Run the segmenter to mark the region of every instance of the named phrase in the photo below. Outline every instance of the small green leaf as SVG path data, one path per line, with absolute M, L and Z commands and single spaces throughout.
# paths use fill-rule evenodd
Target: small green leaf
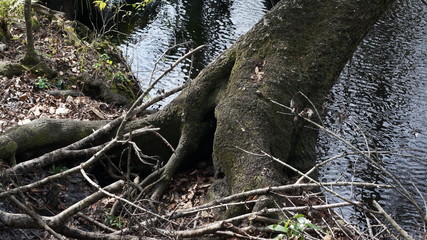
M 281 225 L 273 224 L 275 225 L 270 225 L 266 227 L 268 228 L 275 231 L 280 232 L 287 233 L 287 229 Z
M 320 227 L 316 225 L 309 223 L 311 224 L 307 224 L 307 226 L 317 230 L 323 231 L 324 230 Z

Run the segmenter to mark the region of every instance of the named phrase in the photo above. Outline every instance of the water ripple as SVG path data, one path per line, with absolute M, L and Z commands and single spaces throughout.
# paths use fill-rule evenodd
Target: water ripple
M 169 90 L 179 85 L 194 76 L 217 56 L 236 41 L 236 39 L 249 30 L 264 14 L 274 1 L 244 0 L 209 0 L 203 1 L 181 0 L 162 1 L 154 12 L 154 16 L 143 16 L 140 26 L 130 34 L 126 41 L 122 43 L 120 47 L 125 53 L 131 64 L 131 68 L 136 74 L 142 87 L 146 87 L 149 82 L 150 73 L 155 63 L 169 48 L 178 43 L 193 41 L 192 45 L 183 46 L 167 54 L 157 65 L 159 70 L 154 76 L 159 76 L 161 70 L 166 68 L 186 52 L 198 45 L 206 44 L 208 46 L 200 53 L 195 55 L 193 63 L 189 59 L 180 65 L 157 86 L 156 90 Z M 188 72 L 191 65 L 193 67 L 192 72 Z
M 412 149 L 416 151 L 405 151 L 400 154 L 382 154 L 378 159 L 386 168 L 400 177 L 406 187 L 418 196 L 412 185 L 413 181 L 425 197 L 427 197 L 427 186 L 425 180 L 427 169 L 427 28 L 427 6 L 417 1 L 398 1 L 388 15 L 380 20 L 358 48 L 353 58 L 347 65 L 330 94 L 333 100 L 327 107 L 325 122 L 329 127 L 339 130 L 342 136 L 363 149 L 376 149 L 386 151 L 405 149 Z M 384 182 L 384 177 L 359 157 L 354 155 L 340 159 L 340 164 L 330 165 L 321 170 L 321 175 L 324 180 L 332 180 L 340 177 L 348 179 L 358 179 L 370 182 Z M 375 198 L 385 205 L 386 210 L 392 212 L 394 217 L 415 234 L 422 234 L 415 220 L 418 216 L 414 209 L 394 191 L 389 190 L 380 192 L 376 191 L 363 191 L 362 195 L 355 195 L 368 200 Z M 321 160 L 340 152 L 349 150 L 332 137 L 322 136 L 319 141 L 319 159 Z M 343 114 L 348 119 L 343 123 L 335 119 Z M 350 190 L 343 190 L 343 194 L 351 195 Z M 365 135 L 369 143 L 368 147 L 365 143 Z

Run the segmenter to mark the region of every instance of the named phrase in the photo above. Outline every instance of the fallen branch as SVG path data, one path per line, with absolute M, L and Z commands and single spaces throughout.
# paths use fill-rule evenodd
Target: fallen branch
M 128 200 L 113 194 L 103 189 L 97 184 L 89 178 L 84 170 L 85 169 L 80 169 L 80 171 L 85 179 L 89 183 L 100 191 L 106 195 L 114 198 L 124 202 L 125 203 L 130 205 L 135 208 L 140 210 L 145 213 L 147 213 L 158 218 L 177 225 L 179 225 L 173 222 L 172 222 L 168 219 L 164 218 L 164 217 L 149 210 L 140 206 L 139 206 Z
M 26 161 L 19 163 L 14 166 L 1 171 L 0 174 L 0 179 L 4 179 L 14 174 L 18 174 L 23 172 L 34 171 L 41 168 L 59 161 L 64 158 L 73 158 L 77 159 L 86 157 L 91 156 L 97 152 L 101 150 L 104 145 L 100 145 L 86 149 L 76 150 L 69 150 L 65 148 L 58 149 L 36 158 Z
M 235 217 L 220 221 L 218 221 L 196 229 L 177 231 L 169 232 L 170 236 L 189 237 L 193 237 L 211 233 L 215 231 L 222 230 L 227 224 L 246 219 L 259 215 L 261 216 L 268 215 L 276 213 L 280 213 L 284 211 L 301 211 L 314 209 L 315 210 L 335 208 L 354 205 L 346 202 L 340 202 L 342 203 L 328 204 L 316 206 L 310 206 L 288 207 L 268 209 L 264 209 L 256 212 L 245 214 Z M 360 203 L 356 203 L 354 204 L 360 205 Z
M 252 190 L 246 192 L 235 194 L 219 199 L 213 201 L 185 211 L 175 213 L 169 217 L 173 218 L 180 217 L 200 211 L 208 210 L 212 207 L 216 206 L 220 206 L 225 203 L 247 198 L 251 196 L 258 195 L 265 195 L 269 194 L 273 192 L 283 192 L 296 189 L 309 188 L 313 187 L 317 187 L 319 185 L 316 183 L 305 183 L 301 184 L 294 184 L 286 185 L 275 187 L 270 187 Z M 385 185 L 380 185 L 371 183 L 353 182 L 329 182 L 327 183 L 322 183 L 323 186 L 348 186 L 352 185 L 357 186 L 373 188 L 390 188 L 393 186 Z
M 311 177 L 307 175 L 307 174 L 300 171 L 294 167 L 271 155 L 263 151 L 261 151 L 262 154 L 253 153 L 242 149 L 238 147 L 237 148 L 249 154 L 260 156 L 264 156 L 268 157 L 278 163 L 288 168 L 307 179 L 314 183 L 319 187 L 339 198 L 349 203 L 359 207 L 365 211 L 370 212 L 368 211 L 373 211 L 361 205 L 354 204 L 354 202 L 347 198 L 343 196 L 328 188 L 322 183 L 317 181 Z
M 99 158 L 109 150 L 118 145 L 119 143 L 118 139 L 117 138 L 112 140 L 99 151 L 93 155 L 90 159 L 83 163 L 77 166 L 59 173 L 53 175 L 40 180 L 36 182 L 21 186 L 15 188 L 10 190 L 5 191 L 0 193 L 0 198 L 4 198 L 6 196 L 11 194 L 15 194 L 21 191 L 25 191 L 34 188 L 44 185 L 57 179 L 63 178 L 63 177 L 75 172 L 79 171 L 79 170 L 90 166 L 96 162 Z
M 122 143 L 120 139 L 114 138 L 99 151 L 94 154 L 91 158 L 77 166 L 64 171 L 45 178 L 33 183 L 17 187 L 13 189 L 5 191 L 0 193 L 0 198 L 4 198 L 6 196 L 10 194 L 15 194 L 21 191 L 24 191 L 41 186 L 57 179 L 62 178 L 72 173 L 77 172 L 81 170 L 90 166 L 99 160 L 100 157 L 113 148 L 118 145 Z M 149 132 L 160 130 L 157 128 L 144 128 L 137 131 L 133 132 L 134 135 L 138 133 L 139 134 L 143 134 Z
M 50 225 L 56 226 L 62 224 L 68 220 L 70 218 L 78 213 L 82 210 L 90 206 L 106 196 L 107 195 L 103 192 L 105 191 L 108 192 L 115 192 L 122 189 L 125 185 L 124 181 L 120 180 L 104 188 L 103 187 L 103 191 L 98 190 L 98 191 L 83 199 L 64 210 L 50 219 Z
M 374 205 L 378 210 L 384 217 L 399 233 L 404 239 L 409 240 L 414 240 L 404 229 L 400 227 L 392 217 L 384 211 L 384 209 L 380 206 L 378 202 L 374 200 L 373 203 Z
M 305 188 L 316 187 L 319 185 L 315 183 L 305 183 L 303 184 L 293 184 L 274 187 L 270 187 L 252 190 L 246 192 L 235 194 L 219 199 L 214 200 L 208 203 L 186 210 L 174 212 L 163 216 L 164 218 L 171 219 L 175 219 L 187 216 L 198 212 L 210 210 L 218 208 L 224 208 L 228 206 L 227 203 L 242 199 L 246 199 L 251 196 L 260 195 L 266 195 L 275 192 L 282 192 L 291 190 Z M 351 185 L 364 187 L 375 188 L 390 188 L 393 186 L 385 185 L 380 185 L 371 183 L 351 182 L 329 182 L 327 183 L 323 183 L 324 186 L 347 186 Z M 139 223 L 142 225 L 146 225 L 157 220 L 155 219 L 148 219 L 143 222 Z M 241 202 L 233 203 L 233 205 L 240 205 L 248 203 L 252 201 L 245 201 Z
M 8 198 L 31 217 L 33 219 L 34 219 L 37 224 L 37 225 L 46 230 L 56 238 L 60 240 L 65 240 L 65 238 L 56 232 L 47 224 L 46 223 L 42 217 L 26 206 L 14 197 L 9 195 Z

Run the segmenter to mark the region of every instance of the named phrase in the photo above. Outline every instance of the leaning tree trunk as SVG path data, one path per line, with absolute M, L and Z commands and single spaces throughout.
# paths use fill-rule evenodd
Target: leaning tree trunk
M 158 147 L 163 142 L 156 137 L 139 139 L 139 144 L 146 153 L 155 153 L 167 159 L 161 181 L 157 186 L 152 197 L 159 198 L 181 164 L 189 159 L 191 155 L 204 145 L 212 145 L 212 155 L 217 181 L 211 188 L 212 198 L 256 188 L 282 184 L 289 176 L 286 171 L 266 155 L 272 155 L 300 169 L 307 169 L 314 164 L 314 148 L 316 132 L 304 127 L 301 119 L 291 114 L 281 114 L 286 111 L 271 100 L 291 107 L 297 114 L 307 108 L 316 108 L 320 111 L 323 100 L 360 41 L 392 0 L 308 0 L 296 1 L 282 1 L 245 35 L 201 72 L 177 98 L 157 113 L 129 123 L 128 127 L 132 129 L 151 124 L 162 129 L 160 133 L 176 147 L 173 155 L 167 147 Z M 13 131 L 0 138 L 0 143 L 15 152 L 0 153 L 0 158 L 22 153 L 28 150 L 25 145 L 13 144 Z M 213 135 L 213 143 L 208 141 L 209 135 Z
M 179 97 L 157 114 L 150 117 L 149 121 L 164 128 L 166 132 L 179 122 L 181 132 L 173 134 L 180 136 L 176 152 L 170 159 L 166 166 L 165 176 L 168 180 L 174 175 L 177 165 L 202 144 L 209 144 L 201 141 L 210 128 L 214 128 L 213 159 L 217 181 L 212 188 L 214 195 L 226 195 L 256 188 L 281 184 L 288 177 L 284 169 L 264 154 L 250 154 L 263 152 L 278 158 L 300 169 L 307 169 L 314 164 L 314 148 L 316 132 L 302 126 L 299 119 L 292 115 L 280 114 L 286 110 L 271 102 L 273 100 L 288 106 L 292 100 L 292 108 L 298 113 L 307 107 L 321 109 L 322 102 L 357 46 L 370 28 L 384 11 L 391 1 L 386 0 L 366 1 L 316 1 L 282 1 L 233 46 L 211 63 Z M 160 194 L 167 185 L 158 188 Z M 310 101 L 316 105 L 311 107 Z

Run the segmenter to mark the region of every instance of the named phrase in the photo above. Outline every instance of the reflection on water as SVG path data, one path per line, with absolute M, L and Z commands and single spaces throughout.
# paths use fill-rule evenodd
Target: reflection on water
M 395 4 L 393 10 L 378 23 L 370 34 L 359 47 L 353 58 L 347 65 L 340 77 L 339 81 L 331 92 L 331 98 L 326 107 L 327 111 L 324 120 L 325 124 L 339 133 L 355 145 L 364 150 L 372 149 L 388 151 L 393 150 L 403 150 L 397 154 L 381 154 L 376 156 L 383 165 L 402 180 L 405 185 L 423 206 L 420 196 L 411 183 L 415 184 L 423 196 L 427 199 L 427 183 L 425 179 L 427 175 L 427 20 L 427 5 L 419 1 L 402 1 Z M 408 201 L 392 190 L 382 191 L 354 189 L 340 190 L 348 196 L 354 196 L 359 200 L 364 199 L 368 200 L 377 199 L 384 205 L 386 210 L 408 230 L 415 234 L 423 231 L 423 225 L 413 207 L 409 205 Z M 360 157 L 349 156 L 325 167 L 321 170 L 321 175 L 324 180 L 332 181 L 337 179 L 356 180 L 363 180 L 369 182 L 383 183 L 386 179 L 374 168 L 365 163 Z M 321 161 L 341 152 L 350 150 L 331 137 L 322 135 L 319 141 L 319 154 Z
M 277 0 L 270 0 L 264 1 L 256 0 L 169 0 L 160 2 L 154 9 L 138 19 L 139 23 L 132 22 L 132 26 L 138 25 L 120 46 L 123 51 L 130 61 L 132 69 L 136 74 L 143 88 L 148 86 L 150 74 L 158 59 L 162 60 L 156 65 L 158 70 L 155 75 L 159 75 L 161 71 L 174 62 L 185 53 L 196 46 L 207 44 L 206 48 L 195 56 L 194 60 L 188 59 L 182 63 L 157 86 L 157 90 L 169 90 L 186 81 L 189 76 L 193 77 L 219 54 L 232 44 L 240 36 L 249 30 Z M 192 44 L 181 45 L 167 52 L 172 47 L 190 40 Z

